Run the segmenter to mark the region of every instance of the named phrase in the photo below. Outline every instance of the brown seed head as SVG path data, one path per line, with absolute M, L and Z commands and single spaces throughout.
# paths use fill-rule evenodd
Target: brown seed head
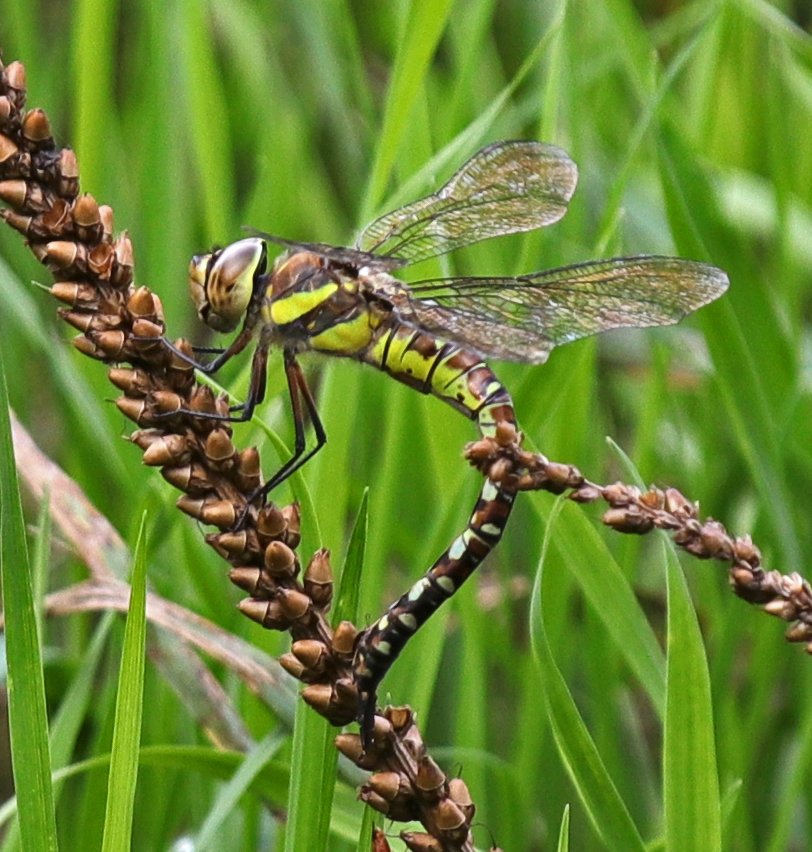
M 468 834 L 468 824 L 464 811 L 450 799 L 442 799 L 436 806 L 434 810 L 436 823 L 438 827 L 449 840 L 465 841 Z
M 101 360 L 107 360 L 107 354 L 84 335 L 80 334 L 73 338 L 71 342 L 74 347 L 79 351 L 86 356 Z
M 304 619 L 309 615 L 312 604 L 310 598 L 305 594 L 296 590 L 280 588 L 278 592 L 278 599 L 282 609 L 283 614 L 291 621 L 298 621 Z
M 307 686 L 302 690 L 301 697 L 306 703 L 322 715 L 327 715 L 331 709 L 332 695 L 332 687 L 328 684 L 312 684 Z
M 78 225 L 87 228 L 101 224 L 101 218 L 98 204 L 93 196 L 89 194 L 83 194 L 77 198 L 73 208 L 73 217 Z
M 333 575 L 330 563 L 330 551 L 322 547 L 315 552 L 306 569 L 304 577 L 304 585 L 306 593 L 310 596 L 315 604 L 323 607 L 329 604 L 332 598 L 333 588 Z
M 364 754 L 360 736 L 356 734 L 343 733 L 336 736 L 334 742 L 338 750 L 346 757 L 353 762 L 356 763 L 361 759 Z
M 356 641 L 359 634 L 358 630 L 352 622 L 344 620 L 335 629 L 332 640 L 332 646 L 334 651 L 341 656 L 349 657 L 353 654 Z
M 19 153 L 19 149 L 10 138 L 4 135 L 0 134 L 0 164 L 4 163 Z
M 206 437 L 205 448 L 205 454 L 208 460 L 216 464 L 221 464 L 233 458 L 236 454 L 236 450 L 227 432 L 221 428 L 216 428 Z
M 260 534 L 272 538 L 277 538 L 283 533 L 286 527 L 286 521 L 280 509 L 273 503 L 268 503 L 258 512 L 257 525 L 257 529 Z M 242 455 L 239 460 L 242 462 Z
M 204 523 L 218 527 L 223 530 L 228 529 L 234 525 L 237 515 L 234 504 L 228 500 L 213 500 L 210 502 L 205 500 L 201 515 L 201 519 Z
M 368 778 L 367 785 L 371 790 L 383 798 L 390 802 L 396 798 L 401 791 L 401 778 L 398 772 L 391 771 L 376 772 Z
M 17 179 L 0 181 L 0 200 L 18 209 L 28 205 L 26 203 L 30 193 L 29 187 L 32 185 L 26 181 Z
M 306 669 L 296 657 L 290 653 L 284 653 L 279 658 L 279 663 L 286 672 L 298 680 L 302 680 L 306 677 L 307 673 Z
M 115 402 L 118 409 L 127 417 L 139 425 L 146 425 L 149 419 L 144 417 L 146 408 L 146 404 L 144 400 L 135 399 L 127 397 L 120 397 Z M 77 345 L 77 341 L 81 338 L 74 338 L 74 345 Z M 80 336 L 84 340 L 88 339 Z
M 264 598 L 268 596 L 262 593 L 259 588 L 261 580 L 263 576 L 261 569 L 255 566 L 239 566 L 231 569 L 229 573 L 229 578 L 236 586 L 249 593 L 252 597 L 259 598 Z M 273 586 L 274 592 L 276 587 Z
M 444 848 L 438 839 L 429 834 L 421 832 L 412 832 L 404 831 L 399 834 L 401 838 L 411 852 L 444 852 Z
M 297 567 L 295 554 L 291 548 L 279 540 L 272 540 L 265 549 L 264 556 L 264 563 L 269 573 L 273 576 L 279 578 L 290 578 L 296 575 L 298 569 Z
M 306 668 L 315 672 L 323 671 L 325 664 L 329 658 L 329 650 L 320 640 L 312 639 L 296 640 L 291 647 L 291 651 L 294 655 Z
M 177 434 L 167 434 L 152 443 L 144 452 L 142 462 L 149 466 L 185 466 L 190 458 L 190 449 L 189 444 L 185 436 Z
M 5 78 L 9 88 L 22 92 L 26 89 L 26 75 L 24 65 L 18 61 L 14 61 L 7 66 L 5 70 Z
M 785 633 L 786 639 L 791 642 L 807 642 L 812 639 L 812 625 L 806 623 L 802 621 L 799 621 L 789 627 Z
M 446 777 L 440 768 L 430 756 L 424 755 L 419 764 L 415 782 L 415 787 L 428 797 L 434 797 L 446 785 Z
M 158 321 L 163 322 L 163 313 L 161 304 L 159 299 L 149 288 L 142 286 L 134 290 L 127 301 L 127 308 L 134 318 L 148 320 L 153 322 Z
M 74 308 L 77 307 L 83 307 L 89 309 L 95 308 L 99 302 L 97 291 L 92 285 L 80 282 L 57 282 L 51 288 L 51 292 L 54 297 Z

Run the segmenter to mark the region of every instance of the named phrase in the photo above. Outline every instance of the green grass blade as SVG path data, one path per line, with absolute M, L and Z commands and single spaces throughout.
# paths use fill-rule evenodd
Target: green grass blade
M 570 846 L 569 840 L 570 820 L 570 806 L 566 805 L 563 812 L 559 832 L 557 852 L 569 852 Z
M 661 169 L 668 212 L 678 250 L 685 256 L 709 261 L 725 267 L 732 280 L 731 292 L 717 305 L 703 311 L 702 317 L 707 329 L 706 338 L 716 369 L 722 403 L 735 428 L 735 434 L 762 495 L 764 509 L 773 525 L 784 554 L 786 565 L 794 567 L 804 564 L 797 535 L 792 524 L 792 497 L 788 490 L 780 458 L 778 423 L 769 398 L 770 382 L 760 370 L 759 361 L 776 364 L 772 385 L 778 388 L 784 364 L 777 361 L 775 348 L 758 359 L 759 340 L 766 326 L 770 329 L 769 339 L 774 345 L 782 340 L 783 334 L 768 297 L 752 288 L 742 296 L 737 292 L 738 280 L 744 273 L 740 259 L 722 251 L 710 253 L 705 242 L 718 228 L 719 215 L 715 208 L 715 195 L 712 183 L 696 164 L 680 138 L 671 128 L 662 128 L 660 140 Z M 744 297 L 752 310 L 749 322 L 757 332 L 753 334 L 741 325 L 732 303 Z M 725 247 L 724 233 L 717 233 L 718 244 Z
M 7 388 L 3 362 L 0 356 L 0 538 L 0 571 L 5 627 L 9 712 L 12 760 L 18 800 L 20 831 L 23 848 L 51 852 L 58 849 L 53 794 L 50 772 L 50 755 L 43 675 L 22 510 L 17 480 L 10 426 Z
M 237 807 L 240 799 L 249 788 L 263 768 L 268 764 L 287 739 L 287 735 L 281 735 L 277 732 L 272 732 L 248 752 L 243 762 L 228 783 L 221 789 L 198 834 L 195 847 L 198 852 L 218 848 L 213 845 L 219 840 L 217 835 L 226 820 Z
M 130 849 L 135 791 L 137 779 L 143 703 L 146 625 L 146 514 L 142 519 L 135 550 L 129 611 L 126 621 L 114 725 L 102 852 L 125 852 Z
M 51 742 L 53 767 L 60 768 L 67 764 L 73 751 L 90 702 L 93 696 L 94 680 L 97 676 L 102 654 L 108 641 L 110 630 L 117 617 L 115 613 L 109 611 L 101 618 L 87 647 L 83 652 L 81 668 L 71 684 L 51 726 Z
M 77 118 L 74 141 L 82 171 L 83 189 L 98 194 L 109 190 L 110 177 L 116 172 L 107 166 L 113 155 L 109 140 L 107 121 L 112 112 L 112 98 L 115 40 L 115 22 L 116 4 L 111 0 L 84 0 L 76 4 L 76 15 L 74 35 L 76 47 L 74 52 Z
M 210 120 L 211 116 L 219 114 L 220 107 L 227 99 L 224 82 L 214 55 L 214 44 L 208 29 L 207 6 L 195 0 L 185 0 L 177 6 L 177 25 L 184 34 L 184 48 L 181 53 L 182 69 L 190 103 L 195 105 L 187 117 L 191 127 L 191 139 L 196 167 L 203 191 L 202 198 L 207 240 L 213 240 L 229 233 L 235 194 L 230 159 L 232 151 L 226 122 Z
M 297 706 L 294 729 L 288 815 L 285 839 L 285 852 L 298 852 L 303 849 L 318 851 L 328 849 L 329 818 L 332 804 L 337 753 L 333 743 L 335 732 L 327 721 L 313 712 L 301 699 Z
M 665 705 L 665 662 L 661 648 L 629 581 L 596 529 L 593 520 L 587 516 L 582 507 L 567 502 L 561 509 L 556 508 L 558 536 L 551 546 L 559 553 L 604 625 L 606 632 L 643 686 L 657 713 L 662 717 Z M 534 506 L 542 517 L 549 517 L 549 511 L 544 507 L 546 495 L 534 498 Z
M 334 626 L 346 619 L 353 620 L 358 618 L 359 593 L 362 579 L 368 529 L 369 488 L 365 487 L 351 534 L 341 575 L 339 587 L 333 614 Z
M 335 731 L 326 721 L 312 712 L 301 700 L 297 707 L 294 731 L 290 804 L 285 844 L 287 850 L 312 849 L 326 849 L 332 807 L 337 755 L 333 742 Z M 358 603 L 358 594 L 366 544 L 368 517 L 368 489 L 364 489 L 341 575 L 339 593 L 334 615 L 336 623 L 345 618 L 354 618 Z
M 44 598 L 47 587 L 48 573 L 52 540 L 52 527 L 50 511 L 50 493 L 46 491 L 41 502 L 40 509 L 37 520 L 37 532 L 31 569 L 32 587 L 37 634 L 40 638 L 44 635 L 42 619 Z
M 291 799 L 285 850 L 314 849 L 326 848 L 332 806 L 337 753 L 333 743 L 335 731 L 328 723 L 300 701 L 297 708 L 294 732 L 291 787 Z M 365 489 L 358 510 L 341 576 L 334 617 L 336 623 L 346 618 L 355 618 L 367 536 L 368 514 L 368 489 Z
M 555 516 L 564 502 L 559 500 L 555 511 L 548 524 L 543 552 L 534 584 L 531 608 L 531 636 L 534 655 L 541 675 L 543 698 L 559 753 L 574 786 L 596 832 L 608 849 L 643 852 L 645 846 L 624 803 L 601 758 L 559 669 L 547 640 L 542 602 L 542 579 L 547 547 L 553 527 L 558 531 Z
M 412 111 L 424 82 L 430 60 L 444 29 L 453 4 L 450 0 L 415 0 L 410 6 L 408 19 L 403 36 L 400 42 L 388 90 L 381 132 L 362 210 L 362 221 L 370 220 L 384 193 L 390 176 Z
M 721 811 L 710 682 L 703 641 L 694 607 L 672 545 L 666 543 L 665 552 L 668 586 L 668 655 L 666 716 L 664 730 L 663 776 L 666 849 L 670 852 L 715 852 L 722 849 L 721 828 Z

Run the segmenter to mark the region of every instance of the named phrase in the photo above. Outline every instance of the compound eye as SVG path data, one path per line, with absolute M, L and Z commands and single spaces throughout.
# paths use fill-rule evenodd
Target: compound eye
M 207 271 L 212 259 L 212 254 L 205 255 L 197 255 L 193 257 L 189 265 L 188 282 L 191 296 L 195 307 L 202 320 L 209 309 L 206 280 L 207 278 Z
M 189 284 L 192 297 L 201 319 L 217 331 L 226 332 L 234 330 L 247 309 L 254 289 L 255 278 L 263 273 L 265 268 L 265 243 L 256 237 L 239 241 L 212 255 L 197 256 L 192 259 L 189 272 Z

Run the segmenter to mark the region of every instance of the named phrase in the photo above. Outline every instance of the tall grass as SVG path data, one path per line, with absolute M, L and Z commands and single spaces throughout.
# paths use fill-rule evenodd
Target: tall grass
M 434 186 L 479 145 L 502 138 L 540 138 L 565 148 L 580 166 L 580 186 L 565 220 L 542 233 L 490 242 L 418 270 L 421 278 L 450 267 L 461 273 L 517 273 L 613 253 L 674 253 L 712 262 L 730 273 L 730 294 L 674 330 L 618 333 L 564 347 L 542 369 L 498 364 L 530 444 L 600 481 L 627 474 L 607 435 L 627 453 L 646 481 L 676 485 L 737 534 L 751 531 L 769 567 L 812 575 L 812 399 L 808 364 L 812 253 L 812 47 L 804 4 L 742 0 L 654 3 L 414 0 L 410 3 L 132 2 L 0 0 L 0 42 L 5 60 L 25 61 L 32 104 L 48 109 L 59 142 L 76 147 L 85 190 L 110 205 L 135 242 L 137 279 L 161 294 L 172 333 L 203 341 L 183 284 L 190 254 L 238 238 L 245 223 L 289 238 L 347 243 L 365 218 Z M 572 849 L 803 850 L 812 846 L 812 661 L 781 638 L 782 626 L 731 596 L 721 568 L 681 558 L 698 621 L 693 621 L 681 580 L 656 541 L 623 539 L 602 529 L 597 513 L 535 494 L 521 497 L 501 546 L 470 584 L 415 638 L 384 683 L 383 696 L 413 705 L 439 754 L 466 779 L 477 802 L 480 846 L 494 836 L 505 851 L 554 848 L 567 803 Z M 69 349 L 50 300 L 27 284 L 45 277 L 12 231 L 0 229 L 0 336 L 12 405 L 42 447 L 69 472 L 126 539 L 134 541 L 143 510 L 149 511 L 148 572 L 153 589 L 274 654 L 285 645 L 235 613 L 236 592 L 193 524 L 173 508 L 175 495 L 123 440 L 129 426 L 111 405 L 103 369 Z M 443 406 L 356 364 L 307 361 L 330 441 L 305 472 L 319 526 L 306 528 L 306 549 L 325 544 L 341 565 L 365 486 L 371 491 L 360 609 L 371 620 L 431 563 L 463 525 L 479 484 L 459 455 L 473 429 Z M 148 664 L 133 849 L 282 849 L 290 718 L 282 719 L 221 666 L 212 666 L 258 746 L 232 780 L 237 757 L 216 754 L 180 693 Z M 56 812 L 60 850 L 100 849 L 123 627 L 106 631 L 97 669 L 82 662 L 94 644 L 95 616 L 46 620 L 43 655 L 50 712 L 63 714 L 90 670 L 96 693 L 84 708 Z M 327 849 L 355 849 L 363 811 L 340 773 Z M 281 369 L 272 372 L 264 418 L 284 435 L 291 435 Z M 86 575 L 55 542 L 48 586 L 60 589 Z M 237 395 L 246 391 L 247 371 L 235 366 L 223 380 Z M 248 425 L 237 433 L 242 445 L 264 439 Z

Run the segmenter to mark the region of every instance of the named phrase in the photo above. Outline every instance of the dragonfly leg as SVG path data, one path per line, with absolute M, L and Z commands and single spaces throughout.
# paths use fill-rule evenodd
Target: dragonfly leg
M 353 664 L 354 678 L 359 694 L 359 720 L 363 745 L 366 750 L 371 745 L 378 685 L 409 639 L 446 600 L 451 597 L 499 541 L 510 514 L 516 493 L 506 490 L 488 479 L 484 484 L 467 526 L 435 563 L 380 619 L 362 634 L 356 647 Z
M 167 338 L 163 338 L 164 346 L 174 355 L 207 375 L 211 375 L 215 373 L 234 356 L 243 351 L 253 336 L 251 329 L 244 328 L 227 348 L 207 347 L 192 347 L 194 352 L 211 353 L 217 353 L 217 357 L 211 361 L 204 364 L 189 356 L 178 348 Z
M 191 347 L 194 353 L 213 354 L 217 355 L 221 355 L 227 350 L 222 347 L 213 347 L 192 345 Z M 164 339 L 167 343 L 166 339 Z
M 252 363 L 252 374 L 246 401 L 228 408 L 229 414 L 221 414 L 214 412 L 205 412 L 184 408 L 163 412 L 157 412 L 152 415 L 156 420 L 181 415 L 188 415 L 203 419 L 227 422 L 245 422 L 251 419 L 255 407 L 263 401 L 266 387 L 266 371 L 268 348 L 266 344 L 260 343 L 255 351 Z M 201 364 L 181 351 L 169 341 L 164 339 L 165 346 L 179 358 L 207 375 L 214 374 L 231 358 L 243 350 L 252 336 L 243 331 L 226 350 L 221 350 L 219 356 L 207 364 Z
M 285 370 L 293 413 L 294 431 L 294 452 L 292 457 L 263 485 L 250 496 L 231 531 L 239 530 L 244 523 L 250 507 L 255 500 L 263 498 L 301 467 L 326 444 L 326 433 L 318 412 L 315 401 L 293 351 L 285 350 Z M 316 437 L 316 445 L 306 452 L 305 420 L 306 415 L 312 421 Z M 254 404 L 262 401 L 258 398 Z

